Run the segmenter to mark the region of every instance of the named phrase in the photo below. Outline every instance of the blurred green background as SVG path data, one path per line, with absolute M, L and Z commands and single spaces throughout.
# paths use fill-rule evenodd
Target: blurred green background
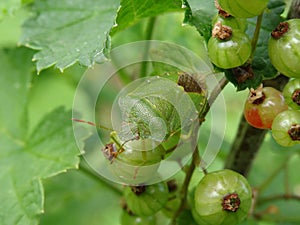
M 41 225 L 50 225 L 54 224 L 61 225 L 95 225 L 99 224 L 112 225 L 118 225 L 121 212 L 120 203 L 121 195 L 119 191 L 123 187 L 113 185 L 99 177 L 88 174 L 81 170 L 74 170 L 43 181 L 45 190 L 45 212 L 41 218 Z M 275 144 L 269 133 L 255 161 L 249 177 L 250 184 L 254 187 L 259 187 L 263 196 L 270 196 L 285 193 L 286 189 L 291 193 L 300 196 L 300 180 L 299 175 L 300 167 L 299 150 L 282 148 Z M 58 106 L 64 105 L 68 109 L 72 108 L 74 94 L 80 78 L 87 69 L 79 65 L 74 65 L 62 73 L 58 70 L 50 68 L 34 76 L 29 105 L 30 128 L 34 127 L 44 115 Z M 173 13 L 159 16 L 156 20 L 153 39 L 164 40 L 174 42 L 184 46 L 196 52 L 202 40 L 194 28 L 182 25 L 183 13 Z M 225 138 L 219 153 L 217 157 L 207 170 L 212 171 L 222 168 L 232 142 L 236 134 L 244 102 L 248 91 L 237 92 L 230 83 L 223 92 L 227 107 Z M 257 201 L 257 216 L 260 212 L 264 220 L 260 222 L 253 220 L 247 221 L 243 224 L 278 225 L 300 224 L 300 201 L 288 200 L 279 200 L 262 203 Z M 16 12 L 15 16 L 7 16 L 0 23 L 0 48 L 12 48 L 17 46 L 21 31 L 21 24 L 28 15 L 25 8 Z M 141 22 L 119 33 L 112 38 L 112 47 L 127 43 L 144 39 L 147 20 L 142 20 Z M 106 101 L 98 109 L 97 115 L 100 122 L 111 118 L 109 108 L 123 81 L 119 81 L 117 84 L 111 83 L 102 91 Z M 192 181 L 191 188 L 196 184 L 202 176 L 202 172 L 197 170 Z M 211 129 L 210 124 L 210 116 L 202 128 L 204 134 Z M 199 140 L 200 147 L 203 147 L 209 137 L 202 135 Z M 138 76 L 137 68 L 128 68 L 132 76 Z M 87 92 L 85 101 L 89 102 L 89 93 Z M 178 174 L 178 178 L 182 180 L 182 174 Z

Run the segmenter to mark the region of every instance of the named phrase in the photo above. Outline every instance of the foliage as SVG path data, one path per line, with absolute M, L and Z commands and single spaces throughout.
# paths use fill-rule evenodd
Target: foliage
M 41 179 L 53 176 L 69 168 L 73 168 L 77 166 L 79 161 L 77 156 L 78 154 L 73 138 L 73 134 L 69 118 L 71 114 L 61 107 L 47 114 L 33 130 L 29 133 L 28 114 L 28 99 L 30 92 L 33 68 L 30 60 L 32 56 L 32 51 L 22 48 L 18 49 L 2 50 L 0 54 L 2 68 L 1 75 L 1 90 L 0 98 L 5 107 L 1 107 L 0 115 L 1 127 L 1 137 L 0 141 L 1 145 L 0 163 L 1 171 L 0 179 L 1 187 L 1 217 L 1 224 L 37 224 L 39 215 L 43 210 L 43 188 L 41 183 Z
M 234 70 L 218 68 L 209 61 L 207 50 L 207 43 L 212 34 L 212 21 L 217 12 L 213 0 L 147 0 L 143 1 L 133 0 L 2 0 L 0 4 L 0 86 L 0 203 L 0 224 L 6 225 L 61 224 L 65 225 L 96 224 L 119 224 L 122 211 L 119 203 L 123 188 L 119 185 L 114 184 L 97 175 L 84 163 L 74 139 L 71 110 L 75 93 L 81 92 L 83 105 L 89 105 L 93 89 L 77 90 L 76 88 L 84 72 L 96 64 L 111 60 L 117 65 L 117 61 L 110 56 L 111 47 L 151 38 L 174 42 L 193 50 L 202 61 L 198 62 L 179 49 L 165 48 L 150 52 L 150 57 L 161 59 L 167 58 L 183 67 L 191 74 L 213 74 L 219 82 L 224 76 L 232 83 L 223 90 L 219 90 L 227 105 L 227 115 L 221 115 L 222 111 L 216 105 L 217 123 L 209 123 L 212 119 L 212 114 L 208 113 L 209 107 L 202 110 L 206 122 L 201 125 L 198 144 L 200 156 L 210 138 L 209 134 L 214 125 L 222 122 L 222 118 L 226 118 L 225 139 L 219 147 L 220 151 L 213 163 L 207 168 L 200 170 L 188 166 L 174 176 L 182 188 L 181 195 L 176 196 L 185 204 L 184 187 L 189 194 L 206 172 L 222 169 L 228 155 L 238 127 L 237 117 L 243 114 L 242 110 L 247 93 L 246 89 L 255 88 L 261 83 L 278 75 L 268 56 L 268 42 L 271 32 L 285 17 L 290 1 L 270 0 L 268 6 L 263 15 L 247 19 L 248 24 L 246 33 L 252 41 L 252 54 L 248 60 L 253 70 L 253 77 L 241 81 L 234 76 Z M 282 147 L 276 143 L 268 131 L 260 150 L 253 161 L 250 173 L 247 178 L 257 196 L 251 217 L 241 224 L 280 225 L 300 224 L 299 185 L 299 144 L 291 147 Z M 103 91 L 104 100 L 96 108 L 97 120 L 107 121 L 110 115 L 109 110 L 120 84 L 130 82 L 135 78 L 148 74 L 174 77 L 183 72 L 177 68 L 158 63 L 148 64 L 131 65 L 118 71 L 118 76 Z M 187 201 L 180 214 L 171 219 L 161 213 L 155 215 L 158 224 L 168 224 L 172 219 L 179 224 L 196 224 Z M 189 186 L 182 185 L 189 174 Z M 200 102 L 196 95 L 190 94 L 195 102 Z M 220 131 L 214 131 L 214 137 L 221 137 Z M 99 148 L 92 153 L 99 155 Z

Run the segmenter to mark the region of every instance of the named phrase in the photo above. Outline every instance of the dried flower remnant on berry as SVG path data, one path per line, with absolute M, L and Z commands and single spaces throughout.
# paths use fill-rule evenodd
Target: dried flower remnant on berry
M 290 136 L 293 141 L 300 141 L 300 124 L 295 124 L 293 125 L 292 125 L 290 129 L 288 131 L 289 136 Z
M 297 89 L 293 92 L 292 97 L 293 102 L 300 106 L 300 89 Z
M 287 31 L 288 33 L 289 27 L 289 26 L 288 22 L 282 22 L 271 32 L 271 36 L 276 39 L 278 39 L 282 37 Z
M 146 190 L 146 186 L 145 185 L 141 185 L 139 186 L 132 186 L 131 189 L 134 194 L 138 196 L 145 192 Z
M 229 194 L 225 196 L 224 197 L 222 203 L 223 210 L 225 210 L 231 212 L 236 212 L 239 208 L 241 202 L 239 197 L 237 193 L 231 193 L 233 194 Z
M 256 89 L 251 88 L 250 90 L 250 94 L 248 98 L 248 101 L 253 104 L 260 105 L 258 104 L 262 104 L 263 100 L 264 101 L 266 97 L 263 91 L 263 86 L 262 84 Z
M 232 30 L 231 27 L 224 25 L 222 25 L 221 21 L 218 21 L 214 26 L 212 30 L 212 36 L 215 37 L 216 37 L 221 40 L 225 40 L 231 38 L 232 34 Z

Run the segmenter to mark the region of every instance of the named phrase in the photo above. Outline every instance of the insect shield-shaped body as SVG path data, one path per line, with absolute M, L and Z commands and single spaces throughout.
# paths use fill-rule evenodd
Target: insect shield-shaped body
M 130 84 L 124 92 L 119 96 L 118 106 L 121 113 L 121 127 L 115 130 L 122 130 L 117 134 L 113 132 L 110 144 L 116 144 L 117 150 L 107 145 L 103 152 L 105 156 L 111 163 L 111 170 L 120 182 L 132 185 L 144 184 L 148 182 L 157 174 L 165 177 L 169 172 L 170 176 L 176 171 L 171 172 L 161 168 L 162 164 L 166 164 L 171 160 L 179 160 L 173 155 L 180 154 L 187 155 L 192 153 L 195 147 L 191 145 L 190 139 L 197 123 L 198 116 L 198 112 L 192 100 L 182 87 L 167 78 L 157 77 L 150 77 L 137 84 Z M 164 146 L 173 146 L 175 150 L 170 155 Z M 162 171 L 159 172 L 159 166 Z

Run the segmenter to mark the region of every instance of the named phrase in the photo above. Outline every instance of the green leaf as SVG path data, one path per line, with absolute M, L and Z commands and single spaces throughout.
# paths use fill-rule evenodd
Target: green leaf
M 112 33 L 113 34 L 130 26 L 139 21 L 140 19 L 148 17 L 154 17 L 158 15 L 163 13 L 170 12 L 182 11 L 182 0 L 145 0 L 142 2 L 139 0 L 121 0 L 121 6 L 118 12 L 116 20 L 116 24 L 117 26 L 113 28 Z
M 75 0 L 71 1 L 65 0 L 37 0 L 33 8 L 35 15 L 24 23 L 22 36 L 20 40 L 21 44 L 40 51 L 34 55 L 34 60 L 37 61 L 37 69 L 38 71 L 54 65 L 61 70 L 72 65 L 77 61 L 84 66 L 91 66 L 101 55 L 107 39 L 107 35 L 111 28 L 120 2 L 116 0 L 107 1 L 103 0 L 96 1 L 92 0 Z
M 95 179 L 97 177 L 90 177 L 80 171 L 71 170 L 67 173 L 48 179 L 44 183 L 46 196 L 45 203 L 45 213 L 41 218 L 41 225 L 88 225 L 100 225 L 98 224 L 113 225 L 120 224 L 121 207 L 119 203 L 120 201 L 120 194 L 113 191 L 114 189 L 106 185 L 103 181 Z
M 0 109 L 0 186 L 1 191 L 0 198 L 0 225 L 9 225 L 20 224 L 25 225 L 38 223 L 38 216 L 43 210 L 43 188 L 41 184 L 41 179 L 52 176 L 69 168 L 75 168 L 78 164 L 78 151 L 75 143 L 70 119 L 71 117 L 71 112 L 66 112 L 62 107 L 47 115 L 40 123 L 31 134 L 28 134 L 27 111 L 27 104 L 30 91 L 33 67 L 31 60 L 33 52 L 26 49 L 21 48 L 12 50 L 4 50 L 0 51 L 0 63 L 2 67 L 0 74 L 0 100 L 3 105 Z
M 19 0 L 1 0 L 0 5 L 0 22 L 4 17 L 4 16 L 8 14 L 8 15 L 12 15 L 15 11 L 21 7 L 21 2 L 23 1 Z
M 187 8 L 185 16 L 184 22 L 196 27 L 199 33 L 203 36 L 206 41 L 208 41 L 211 36 L 212 25 L 212 21 L 213 17 L 217 14 L 217 10 L 215 6 L 214 5 L 214 1 L 209 0 L 211 1 L 188 0 L 190 1 L 185 1 L 186 8 Z
M 269 78 L 274 77 L 277 73 L 276 69 L 272 65 L 269 58 L 268 51 L 268 42 L 271 33 L 274 28 L 282 21 L 282 17 L 280 16 L 283 12 L 285 8 L 285 0 L 271 0 L 268 4 L 268 8 L 265 12 L 263 18 L 262 25 L 257 46 L 253 60 L 252 65 L 255 74 L 262 77 Z M 247 33 L 250 37 L 253 36 L 256 24 L 256 18 L 252 18 L 248 20 L 248 28 Z

